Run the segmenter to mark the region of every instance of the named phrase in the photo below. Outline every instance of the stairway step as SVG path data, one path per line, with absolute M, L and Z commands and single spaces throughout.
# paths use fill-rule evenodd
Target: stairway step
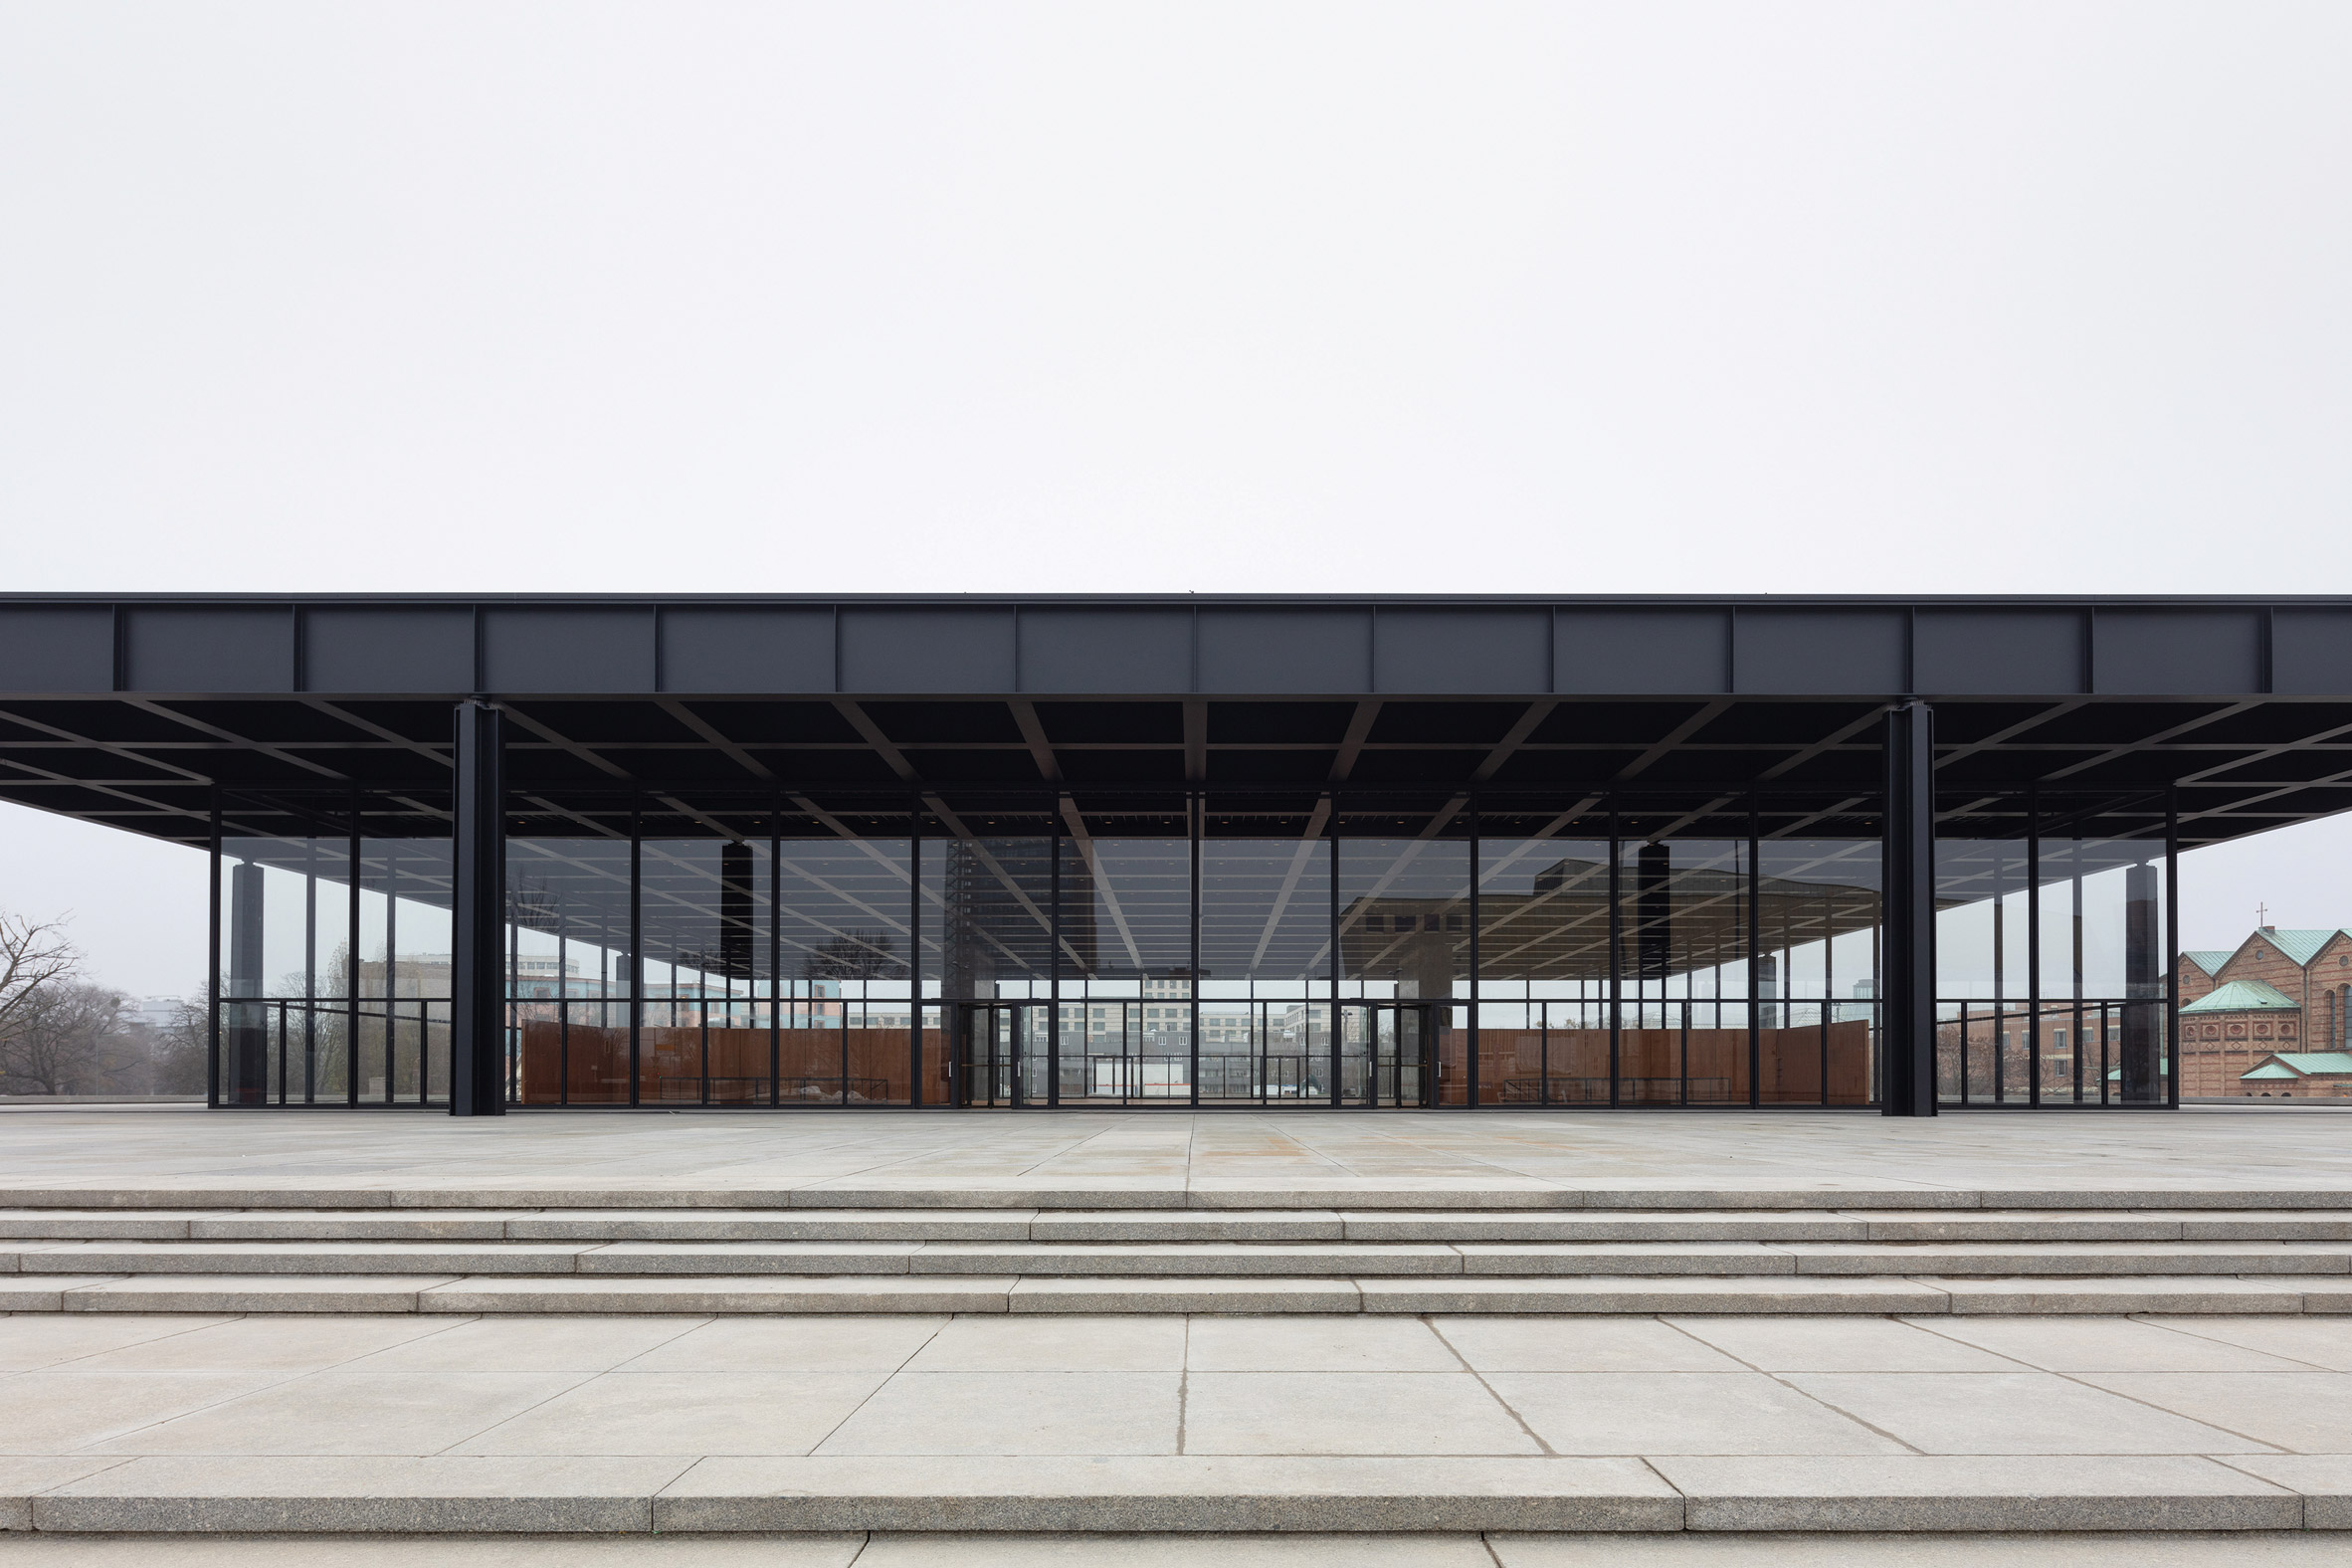
M 2196 1456 L 1855 1457 L 1635 1458 L 1156 1456 L 1040 1462 L 1031 1457 L 877 1457 L 615 1458 L 180 1456 L 70 1463 L 12 1473 L 0 1515 L 53 1533 L 581 1534 L 907 1531 L 1278 1532 L 2270 1531 L 2342 1527 L 2345 1465 L 2334 1457 L 2245 1456 L 2227 1466 Z
M 1035 1210 L 843 1210 L 692 1212 L 620 1210 L 544 1212 L 517 1216 L 505 1222 L 505 1235 L 520 1240 L 638 1241 L 810 1241 L 814 1242 L 1020 1241 L 1031 1238 Z
M 737 1314 L 927 1314 L 1007 1312 L 1014 1279 L 1008 1276 L 916 1277 L 901 1274 L 817 1276 L 753 1275 L 677 1277 L 631 1276 L 532 1279 L 469 1278 L 422 1289 L 417 1310 L 432 1313 L 622 1314 L 649 1313 Z
M 2344 1274 L 2352 1272 L 2352 1244 L 2271 1242 L 2180 1242 L 2176 1243 L 2057 1243 L 2041 1245 L 2006 1243 L 1959 1243 L 1848 1246 L 1795 1244 L 1784 1249 L 1800 1274 L 2057 1275 L 2073 1274 Z
M 1817 1313 L 2035 1315 L 2160 1313 L 2352 1314 L 2352 1278 L 2148 1275 L 2071 1278 L 1858 1277 L 1793 1275 L 1594 1275 L 1539 1277 L 1013 1275 L 900 1274 L 762 1274 L 552 1276 L 156 1274 L 0 1276 L 0 1310 L 17 1312 L 563 1314 L 713 1313 L 1531 1313 L 1535 1314 Z
M 2352 1187 L 2138 1186 L 2101 1189 L 1836 1185 L 1717 1187 L 1471 1178 L 1225 1178 L 1041 1181 L 1025 1178 L 927 1176 L 897 1181 L 840 1180 L 789 1187 L 656 1185 L 629 1187 L 581 1181 L 558 1186 L 244 1186 L 189 1184 L 159 1187 L 66 1186 L 0 1188 L 0 1211 L 93 1211 L 123 1215 L 241 1211 L 331 1211 L 356 1213 L 657 1210 L 684 1214 L 867 1210 L 993 1212 L 1264 1213 L 1268 1211 L 1574 1214 L 1784 1213 L 1916 1215 L 2032 1211 L 2188 1214 L 2302 1213 L 2352 1217 Z
M 1032 1277 L 1449 1276 L 2352 1276 L 2352 1242 L 2104 1242 L 1865 1244 L 1727 1242 L 1364 1243 L 802 1241 L 448 1242 L 362 1241 L 34 1241 L 0 1247 L 0 1279 L 8 1274 L 407 1275 L 430 1274 L 470 1276 L 776 1275 L 999 1275 Z
M 1347 1240 L 1366 1242 L 1415 1241 L 1525 1243 L 1548 1242 L 1645 1242 L 1867 1241 L 1867 1219 L 1831 1213 L 1751 1213 L 1711 1211 L 1647 1214 L 1597 1214 L 1577 1212 L 1538 1214 L 1409 1214 L 1343 1211 L 1339 1216 Z
M 98 1242 L 35 1245 L 39 1248 L 0 1252 L 0 1265 L 21 1274 L 572 1274 L 585 1244 L 557 1245 L 374 1241 L 366 1242 Z
M 697 1212 L 671 1209 L 442 1210 L 0 1210 L 0 1253 L 11 1243 L 207 1241 L 211 1242 L 609 1243 L 614 1242 L 882 1242 L 1369 1244 L 1709 1243 L 1951 1244 L 2352 1242 L 2352 1214 L 2318 1211 L 2099 1212 L 2007 1210 L 1845 1213 L 1822 1211 L 1502 1212 L 1318 1210 L 1041 1211 L 1022 1209 L 730 1209 Z

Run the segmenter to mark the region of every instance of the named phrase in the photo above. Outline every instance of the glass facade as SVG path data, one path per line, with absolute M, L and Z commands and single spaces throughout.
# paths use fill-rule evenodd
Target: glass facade
M 1030 791 L 955 799 L 611 795 L 508 800 L 503 845 L 503 1083 L 511 1106 L 1868 1106 L 1878 1101 L 1884 965 L 1881 823 L 1875 792 L 1467 794 Z M 449 1096 L 454 872 L 446 797 L 223 797 L 219 820 L 215 1100 L 230 1105 L 423 1105 Z M 2047 796 L 1939 800 L 1935 868 L 1938 1096 L 1948 1106 L 2144 1105 L 2171 1099 L 2167 813 Z
M 216 825 L 216 971 L 211 1082 L 214 1102 L 232 1105 L 413 1105 L 446 1101 L 449 1059 L 452 865 L 445 799 L 423 793 L 293 799 L 224 793 Z
M 2119 811 L 2110 804 L 2042 793 L 2034 796 L 1976 796 L 1939 802 L 1940 831 L 1936 846 L 1937 1094 L 1946 1105 L 2161 1105 L 2177 1101 L 2170 964 L 2173 831 L 2160 795 Z

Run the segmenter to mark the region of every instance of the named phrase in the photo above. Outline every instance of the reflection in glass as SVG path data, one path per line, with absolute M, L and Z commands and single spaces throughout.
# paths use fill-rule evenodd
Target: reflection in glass
M 1194 1096 L 1192 856 L 1190 840 L 1100 838 L 1076 833 L 1062 840 L 1061 1095 L 1097 1099 L 1190 1099 Z M 1252 1053 L 1249 1022 L 1218 1014 L 1214 1039 L 1203 1039 L 1199 1065 L 1202 1098 L 1249 1097 Z M 1042 1076 L 1025 1083 L 1025 1093 L 1042 1100 L 1047 1093 Z
M 1617 1088 L 1620 1103 L 1747 1102 L 1750 1098 L 1751 1040 L 1745 1000 L 1750 950 L 1748 845 L 1744 839 L 1672 839 L 1622 844 L 1619 851 L 1620 1016 Z M 1791 1076 L 1783 1073 L 1785 1003 L 1764 1002 L 1755 1061 L 1758 1082 L 1777 1098 L 1818 1098 L 1817 1091 L 1791 1094 Z M 1779 993 L 1768 973 L 1760 973 L 1759 997 L 1776 998 Z
M 912 1098 L 914 1009 L 909 924 L 911 849 L 906 839 L 842 840 L 784 840 L 778 862 L 777 917 L 780 953 L 779 1101 L 792 1103 L 904 1104 Z
M 1877 942 L 1881 913 L 1882 853 L 1876 839 L 1780 838 L 1760 840 L 1757 895 L 1759 993 L 1772 995 L 1759 1032 L 1759 1102 L 1866 1105 L 1872 1097 L 1877 1016 Z
M 630 1101 L 627 960 L 630 925 L 631 851 L 627 841 L 601 837 L 512 837 L 507 840 L 505 871 L 508 916 L 507 986 L 512 1099 L 519 1104 L 618 1104 Z
M 1606 839 L 1496 838 L 1479 842 L 1479 1100 L 1486 1104 L 1606 1103 L 1609 1098 L 1609 844 Z
M 222 1101 L 229 1104 L 311 1103 L 344 1099 L 350 1031 L 349 841 L 346 837 L 306 838 L 240 836 L 223 838 L 225 973 L 221 976 Z
M 1343 1000 L 1383 1000 L 1419 1008 L 1418 1022 L 1389 1038 L 1410 1042 L 1414 1073 L 1431 1085 L 1434 1103 L 1468 1104 L 1467 1022 L 1455 1008 L 1440 1005 L 1469 990 L 1470 844 L 1460 838 L 1341 838 L 1337 845 L 1341 993 Z M 1366 1103 L 1380 1078 L 1382 1031 L 1369 1019 L 1354 1029 L 1342 1027 L 1339 1092 L 1344 1103 Z

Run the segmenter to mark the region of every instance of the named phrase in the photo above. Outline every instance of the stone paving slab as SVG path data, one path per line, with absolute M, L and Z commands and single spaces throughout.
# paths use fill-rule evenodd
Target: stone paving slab
M 1446 1239 L 1433 1235 L 1364 1238 L 1347 1235 L 1338 1211 L 1321 1208 L 1290 1210 L 1202 1210 L 1124 1211 L 1108 1214 L 1038 1211 L 1027 1228 L 1027 1240 L 1057 1242 L 1337 1242 L 1344 1240 L 1390 1240 L 1423 1241 Z
M 1003 1312 L 1015 1281 L 1007 1276 L 806 1276 L 773 1274 L 699 1276 L 688 1278 L 621 1275 L 507 1279 L 486 1277 L 446 1281 L 419 1293 L 417 1310 L 453 1313 L 595 1313 L 958 1312 Z
M 28 1456 L 0 1455 L 0 1532 L 33 1530 L 31 1497 L 124 1463 L 113 1456 Z
M 2139 1243 L 2059 1242 L 2030 1250 L 2011 1243 L 1960 1243 L 1859 1246 L 1792 1244 L 1786 1248 L 1797 1273 L 1805 1274 L 2019 1275 L 2341 1275 L 2352 1270 L 2352 1247 L 2341 1244 L 2261 1242 Z
M 1233 1459 L 1162 1457 L 1064 1461 L 1049 1467 L 1023 1460 L 977 1457 L 929 1461 L 919 1468 L 882 1460 L 821 1458 L 704 1460 L 654 1499 L 655 1526 L 666 1531 L 822 1529 L 1122 1531 L 1338 1530 L 1669 1530 L 1681 1527 L 1682 1499 L 1654 1470 L 1634 1460 L 1479 1459 Z
M 1686 1529 L 1710 1531 L 1929 1531 L 2283 1530 L 2305 1525 L 2303 1499 L 2297 1492 L 2202 1457 L 2067 1457 L 2005 1458 L 1887 1455 L 1847 1457 L 1665 1457 L 1651 1462 L 1685 1497 Z
M 2352 1530 L 2352 1454 L 2299 1454 L 2295 1455 L 2232 1456 L 2227 1462 L 2232 1468 L 2303 1495 L 2303 1527 L 2314 1530 Z
M 1004 1244 L 949 1243 L 927 1244 L 909 1261 L 911 1274 L 1006 1274 L 1024 1276 L 1252 1276 L 1389 1274 L 1409 1276 L 1462 1274 L 1465 1263 L 1463 1253 L 1448 1246 L 1405 1244 L 1377 1247 L 1339 1243 L 1139 1242 L 1135 1243 Z
M 690 1462 L 669 1459 L 439 1457 L 427 1458 L 226 1457 L 144 1457 L 40 1492 L 31 1499 L 32 1527 L 39 1530 L 202 1533 L 273 1531 L 369 1532 L 645 1532 L 653 1527 L 653 1496 L 689 1468 Z
M 2288 1319 L 1800 1316 L 1558 1319 L 1388 1315 L 781 1316 L 2 1317 L 0 1375 L 1 1441 L 29 1463 L 0 1463 L 0 1520 L 54 1532 L 973 1529 L 1278 1530 L 1999 1531 L 2352 1529 L 2351 1373 L 2293 1359 Z M 2310 1324 L 2313 1356 L 2352 1360 L 2340 1318 Z
M 1462 1272 L 1471 1275 L 1528 1276 L 1559 1275 L 1706 1275 L 1761 1276 L 1791 1274 L 1798 1271 L 1789 1252 L 1753 1242 L 1687 1242 L 1664 1247 L 1646 1242 L 1605 1241 L 1569 1244 L 1459 1243 Z
M 682 1242 L 634 1241 L 584 1247 L 576 1255 L 577 1272 L 583 1275 L 781 1274 L 806 1275 L 904 1275 L 921 1242 L 772 1241 Z
M 583 1245 L 512 1243 L 445 1243 L 379 1239 L 360 1244 L 305 1240 L 249 1242 L 159 1241 L 45 1243 L 18 1255 L 27 1273 L 112 1274 L 458 1274 L 492 1269 L 503 1274 L 573 1274 Z
M 1516 1278 L 1469 1278 L 1441 1281 L 1369 1278 L 1358 1280 L 1366 1312 L 1453 1313 L 1636 1313 L 1790 1312 L 1935 1313 L 1945 1311 L 1949 1296 L 1938 1286 L 1909 1280 L 1878 1278 L 1825 1278 L 1811 1280 L 1785 1275 L 1735 1279 L 1691 1276 Z
M 154 1312 L 413 1312 L 419 1310 L 421 1293 L 457 1281 L 456 1275 L 302 1275 L 287 1278 L 264 1275 L 130 1275 L 112 1279 L 66 1276 L 61 1298 L 63 1311 Z
M 2076 1313 L 2107 1315 L 2136 1312 L 2189 1313 L 2301 1313 L 2303 1306 L 2302 1282 L 2202 1275 L 2147 1275 L 2077 1279 L 1939 1277 L 1933 1282 L 1946 1294 L 1949 1311 L 1956 1314 L 2045 1315 Z
M 1019 1279 L 1010 1286 L 1009 1309 L 1014 1312 L 1056 1313 L 1202 1312 L 1285 1313 L 1289 1312 L 1352 1313 L 1362 1309 L 1362 1282 L 1343 1278 L 1125 1278 L 1070 1277 Z
M 195 1185 L 182 1189 L 72 1185 L 0 1188 L 0 1209 L 19 1211 L 190 1211 L 710 1210 L 1244 1211 L 1360 1209 L 1385 1211 L 1665 1213 L 1741 1211 L 1839 1214 L 1931 1209 L 1962 1213 L 2046 1208 L 2098 1212 L 2198 1210 L 2228 1213 L 2251 1210 L 2340 1215 L 2352 1209 L 2352 1185 L 2305 1189 L 2131 1187 L 2024 1192 L 1974 1188 L 1724 1188 L 1671 1181 L 1638 1187 L 1522 1186 L 1465 1178 L 1439 1188 L 1401 1186 L 1375 1178 L 1269 1177 L 1127 1187 L 1010 1185 L 977 1178 L 929 1176 L 900 1185 L 641 1187 L 585 1184 L 574 1188 L 445 1185 L 423 1172 L 400 1185 L 344 1188 L 307 1176 L 281 1188 Z
M 1038 1212 L 1022 1208 L 999 1211 L 939 1210 L 731 1211 L 722 1209 L 702 1214 L 601 1209 L 518 1214 L 504 1221 L 504 1234 L 510 1239 L 660 1241 L 835 1241 L 1027 1240 Z
M 2341 1543 L 2320 1532 L 1908 1533 L 1414 1533 L 1221 1532 L 1157 1534 L 988 1532 L 698 1533 L 514 1536 L 468 1534 L 333 1536 L 282 1534 L 154 1536 L 83 1534 L 25 1536 L 12 1542 L 9 1562 L 60 1568 L 154 1568 L 161 1543 L 173 1568 L 576 1568 L 610 1564 L 642 1568 L 2341 1568 Z
M 200 1219 L 212 1217 L 210 1211 L 75 1209 L 30 1208 L 0 1212 L 0 1240 L 73 1239 L 97 1234 L 119 1239 L 186 1239 L 191 1233 L 191 1226 Z

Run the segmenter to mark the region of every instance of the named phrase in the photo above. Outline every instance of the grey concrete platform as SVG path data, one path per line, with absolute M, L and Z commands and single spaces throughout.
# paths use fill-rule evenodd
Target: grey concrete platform
M 224 1209 L 807 1208 L 1238 1210 L 2352 1210 L 2352 1143 L 2338 1117 L 2216 1107 L 2167 1114 L 2074 1112 L 1905 1120 L 1828 1111 L 1690 1113 L 1085 1110 L 1060 1111 L 533 1112 L 466 1121 L 429 1112 L 351 1114 L 87 1108 L 0 1113 L 0 1208 Z
M 657 1564 L 664 1568 L 2330 1568 L 2345 1561 L 2338 1539 L 2301 1532 L 2044 1534 L 1858 1533 L 1852 1534 L 1316 1533 L 1164 1535 L 924 1532 L 857 1534 L 672 1534 L 659 1536 L 306 1535 L 154 1536 L 90 1534 L 0 1536 L 0 1563 L 81 1568 L 568 1568 L 574 1564 Z
M 39 1535 L 239 1533 L 611 1535 L 919 1531 L 1287 1532 L 1666 1533 L 2352 1531 L 2352 1320 L 2248 1317 L 1617 1316 L 1572 1320 L 1504 1315 L 1038 1316 L 937 1314 L 873 1316 L 21 1315 L 0 1322 L 0 1528 Z

